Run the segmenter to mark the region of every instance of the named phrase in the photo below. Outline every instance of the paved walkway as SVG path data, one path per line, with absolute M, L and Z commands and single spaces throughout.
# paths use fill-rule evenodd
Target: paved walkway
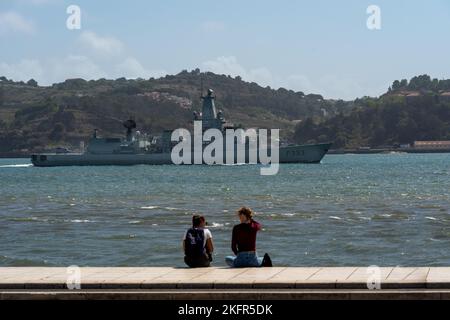
M 206 268 L 196 269 L 157 267 L 147 268 L 80 268 L 80 280 L 81 290 L 69 291 L 67 285 L 75 277 L 65 268 L 16 267 L 12 268 L 0 268 L 0 299 L 10 298 L 18 294 L 24 295 L 39 292 L 43 295 L 63 294 L 67 296 L 83 292 L 102 293 L 103 297 L 120 295 L 146 293 L 155 295 L 159 291 L 159 297 L 175 298 L 176 294 L 186 294 L 190 292 L 197 292 L 197 297 L 206 297 L 216 294 L 233 292 L 256 298 L 261 297 L 261 293 L 277 293 L 280 298 L 297 294 L 337 294 L 341 296 L 352 293 L 372 294 L 390 294 L 397 293 L 413 295 L 426 293 L 433 298 L 450 298 L 450 268 L 430 267 L 407 268 L 391 267 L 381 267 L 379 275 L 381 290 L 368 290 L 371 274 L 366 267 L 348 267 L 326 268 L 315 267 L 303 268 L 299 267 L 287 268 L 282 267 L 234 269 L 226 268 Z M 377 278 L 376 272 L 371 278 Z

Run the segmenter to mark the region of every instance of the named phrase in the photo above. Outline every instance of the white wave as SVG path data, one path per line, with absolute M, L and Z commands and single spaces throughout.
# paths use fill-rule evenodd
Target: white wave
M 130 221 L 127 223 L 132 224 L 138 224 L 142 222 L 139 220 L 132 220 L 134 221 Z
M 427 216 L 427 217 L 424 218 L 426 219 L 431 220 L 435 221 L 433 220 L 437 220 L 437 218 L 433 217 L 432 217 Z
M 41 219 L 37 217 L 22 217 L 24 218 L 19 217 L 17 218 L 12 218 L 13 221 L 22 222 L 29 222 L 36 221 L 45 222 L 48 220 L 44 219 Z
M 156 206 L 143 206 L 145 207 L 141 207 L 141 209 L 148 210 L 156 209 L 160 207 Z
M 165 207 L 163 208 L 170 211 L 179 210 L 178 208 L 170 207 Z
M 74 220 L 70 220 L 70 222 L 75 223 L 87 223 L 92 222 L 91 220 L 83 219 L 72 219 Z
M 330 219 L 338 220 L 342 220 L 342 218 L 335 216 L 329 216 Z
M 213 228 L 217 228 L 225 226 L 224 225 L 224 224 L 213 222 L 212 224 L 207 227 Z
M 0 168 L 26 168 L 31 167 L 34 165 L 32 164 L 16 164 L 14 165 L 1 165 Z

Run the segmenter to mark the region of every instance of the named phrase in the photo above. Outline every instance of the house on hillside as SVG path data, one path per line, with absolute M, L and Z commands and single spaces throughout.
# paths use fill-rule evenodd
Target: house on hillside
M 416 141 L 413 143 L 413 147 L 417 149 L 450 149 L 450 141 Z

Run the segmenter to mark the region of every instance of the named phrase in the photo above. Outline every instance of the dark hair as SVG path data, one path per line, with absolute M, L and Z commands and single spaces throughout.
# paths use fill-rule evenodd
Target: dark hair
M 201 215 L 193 215 L 192 220 L 193 227 L 197 227 L 200 226 L 201 223 L 205 221 L 205 217 Z
M 238 211 L 238 213 L 239 215 L 243 215 L 249 220 L 253 218 L 254 214 L 254 213 L 251 208 L 246 207 L 241 207 Z

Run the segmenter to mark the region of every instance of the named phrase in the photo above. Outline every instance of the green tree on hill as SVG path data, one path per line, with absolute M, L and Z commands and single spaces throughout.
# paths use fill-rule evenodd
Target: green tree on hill
M 37 81 L 33 80 L 35 79 L 30 79 L 27 83 L 27 85 L 34 87 L 37 87 L 38 85 Z
M 358 99 L 359 107 L 347 115 L 341 114 L 327 120 L 316 122 L 308 119 L 297 125 L 295 133 L 295 140 L 300 143 L 305 143 L 319 136 L 326 135 L 334 143 L 334 148 L 354 148 L 368 145 L 372 147 L 411 143 L 416 140 L 450 140 L 450 101 L 441 101 L 430 95 L 423 95 L 408 99 L 397 96 L 383 96 L 378 99 Z M 429 87 L 436 81 L 431 81 L 429 77 L 419 77 L 412 80 L 412 87 L 417 88 Z M 400 82 L 395 82 L 393 86 L 398 87 Z
M 404 79 L 400 81 L 396 80 L 392 83 L 391 88 L 394 91 L 402 90 L 419 91 L 426 91 L 428 90 L 436 93 L 442 91 L 450 90 L 450 79 L 444 80 L 439 80 L 436 78 L 432 79 L 429 75 L 423 74 L 425 75 L 414 76 L 408 83 L 408 80 Z

